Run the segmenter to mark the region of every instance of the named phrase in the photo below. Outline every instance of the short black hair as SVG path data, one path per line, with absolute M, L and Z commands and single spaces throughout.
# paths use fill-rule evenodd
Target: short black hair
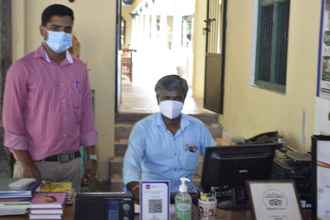
M 58 4 L 53 4 L 44 9 L 44 10 L 41 17 L 42 26 L 46 26 L 53 16 L 61 16 L 59 17 L 70 16 L 72 19 L 73 22 L 74 18 L 74 13 L 72 9 L 64 5 Z
M 177 75 L 169 75 L 162 77 L 157 83 L 155 87 L 155 91 L 158 96 L 161 92 L 162 91 L 178 91 L 182 92 L 182 93 L 185 97 L 188 91 L 188 85 L 186 80 Z

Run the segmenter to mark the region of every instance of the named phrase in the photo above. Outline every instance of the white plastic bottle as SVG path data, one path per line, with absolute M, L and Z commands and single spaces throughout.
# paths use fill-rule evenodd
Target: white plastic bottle
M 192 199 L 189 193 L 188 192 L 188 188 L 186 182 L 190 182 L 191 181 L 187 178 L 184 177 L 180 178 L 181 182 L 181 184 L 179 188 L 179 192 L 175 197 L 175 203 L 176 219 L 179 220 L 191 220 L 192 218 Z

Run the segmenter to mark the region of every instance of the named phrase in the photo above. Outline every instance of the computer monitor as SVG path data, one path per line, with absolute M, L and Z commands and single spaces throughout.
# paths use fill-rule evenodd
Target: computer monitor
M 210 192 L 212 186 L 218 189 L 229 188 L 236 190 L 236 196 L 238 193 L 238 189 L 244 189 L 246 180 L 266 180 L 270 178 L 272 169 L 275 151 L 280 145 L 277 143 L 273 143 L 269 144 L 245 144 L 234 146 L 225 146 L 211 147 L 207 148 L 205 153 L 203 167 L 201 185 L 203 192 Z
M 75 209 L 75 220 L 106 220 L 121 219 L 134 220 L 134 205 L 133 200 L 131 194 L 126 193 L 122 192 L 88 192 L 84 193 L 80 193 L 76 196 Z

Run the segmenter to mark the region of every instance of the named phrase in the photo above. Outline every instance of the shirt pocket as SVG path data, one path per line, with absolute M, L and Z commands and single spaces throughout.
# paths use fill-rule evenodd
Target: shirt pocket
M 199 151 L 192 152 L 188 150 L 185 150 L 182 156 L 182 164 L 184 169 L 190 170 L 192 171 L 196 169 L 198 165 L 199 153 Z
M 70 88 L 69 91 L 69 101 L 72 108 L 72 109 L 77 121 L 79 122 L 81 120 L 82 110 L 82 95 L 80 91 L 76 88 Z

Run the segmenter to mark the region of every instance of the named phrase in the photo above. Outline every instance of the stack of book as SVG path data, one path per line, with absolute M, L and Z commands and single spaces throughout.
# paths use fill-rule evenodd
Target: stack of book
M 26 214 L 29 207 L 30 207 L 32 194 L 31 191 L 0 191 L 0 216 L 11 215 L 22 215 Z
M 43 220 L 47 219 L 54 220 L 58 220 L 62 219 L 65 200 L 66 198 L 66 193 L 44 193 L 38 192 L 33 195 L 32 202 L 29 213 L 29 219 L 32 220 Z
M 66 195 L 66 199 L 65 203 L 68 205 L 72 204 L 73 202 L 73 192 L 72 183 L 70 182 L 46 182 L 42 184 L 41 184 L 38 190 L 37 190 L 38 192 L 53 193 L 65 193 Z

